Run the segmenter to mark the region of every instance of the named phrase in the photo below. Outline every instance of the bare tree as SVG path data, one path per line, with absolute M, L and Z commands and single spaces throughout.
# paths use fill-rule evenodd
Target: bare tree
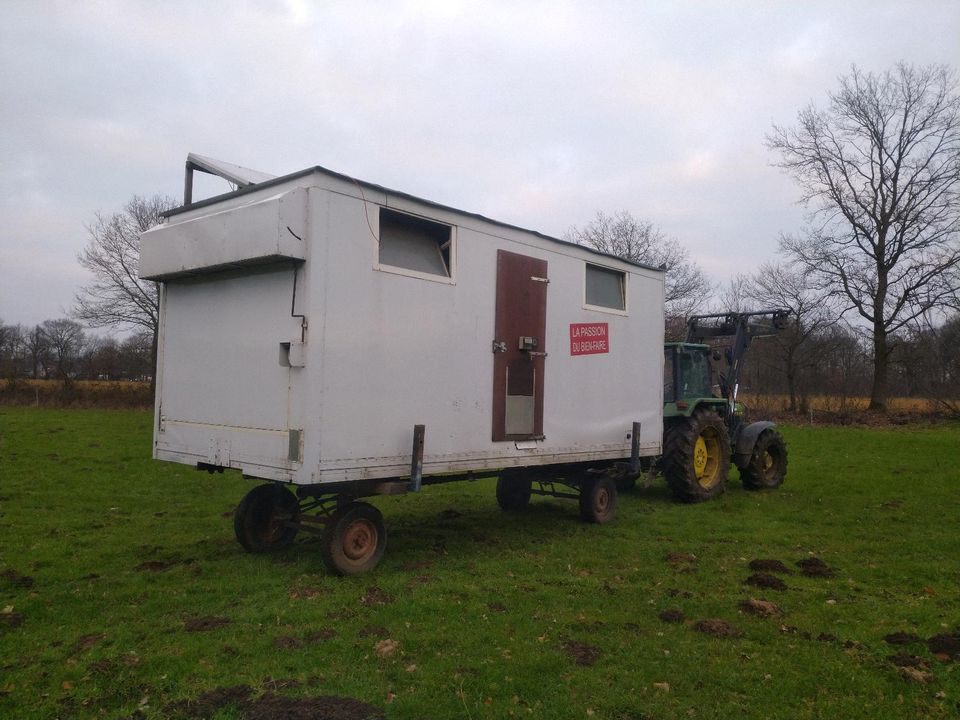
M 611 216 L 599 211 L 594 219 L 582 228 L 572 227 L 565 233 L 565 239 L 630 261 L 667 269 L 665 294 L 667 315 L 684 317 L 693 313 L 709 299 L 713 288 L 702 271 L 689 257 L 689 252 L 675 240 L 668 238 L 651 222 L 635 218 L 628 211 L 620 211 Z
M 69 382 L 77 371 L 85 339 L 81 325 L 73 320 L 65 319 L 45 320 L 40 327 L 47 341 L 51 361 L 56 365 L 56 374 L 66 382 Z
M 840 89 L 829 94 L 829 107 L 823 111 L 811 105 L 799 113 L 797 127 L 774 126 L 767 145 L 781 156 L 778 164 L 800 184 L 803 201 L 812 208 L 811 227 L 803 236 L 782 237 L 782 250 L 809 271 L 811 282 L 845 301 L 844 311 L 857 313 L 871 329 L 874 365 L 870 409 L 885 410 L 888 391 L 889 337 L 925 313 L 955 303 L 960 287 L 960 106 L 955 74 L 945 66 L 915 67 L 902 63 L 882 75 L 865 74 L 854 66 L 850 75 L 840 79 Z
M 807 376 L 817 367 L 824 349 L 824 331 L 839 321 L 839 311 L 829 294 L 809 283 L 809 270 L 779 263 L 763 263 L 756 272 L 744 278 L 743 296 L 758 309 L 777 308 L 790 310 L 792 322 L 785 330 L 770 339 L 782 366 L 789 397 L 789 411 L 794 412 L 806 410 L 808 390 Z
M 23 346 L 31 377 L 36 380 L 42 375 L 46 376 L 49 358 L 49 341 L 41 326 L 37 325 L 23 334 Z
M 149 198 L 134 196 L 124 207 L 123 211 L 108 216 L 97 214 L 95 220 L 88 228 L 88 245 L 78 256 L 79 263 L 93 274 L 94 280 L 76 295 L 75 317 L 92 326 L 145 330 L 152 335 L 152 367 L 155 366 L 159 313 L 159 297 L 158 282 L 141 280 L 138 274 L 140 255 L 140 234 L 160 222 L 161 214 L 177 205 L 171 197 L 156 195 Z

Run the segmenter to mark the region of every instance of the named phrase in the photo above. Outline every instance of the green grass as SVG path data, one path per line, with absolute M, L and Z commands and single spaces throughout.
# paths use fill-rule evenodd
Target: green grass
M 773 493 L 746 493 L 735 479 L 720 500 L 690 507 L 671 502 L 662 483 L 623 495 L 616 520 L 605 527 L 581 524 L 573 501 L 534 498 L 530 511 L 505 515 L 495 505 L 493 480 L 430 487 L 417 495 L 377 499 L 391 536 L 386 557 L 374 574 L 346 580 L 325 575 L 317 541 L 305 540 L 274 556 L 248 556 L 233 539 L 230 511 L 250 485 L 235 474 L 213 475 L 150 460 L 150 414 L 141 412 L 70 411 L 0 408 L 0 630 L 0 718 L 168 717 L 178 702 L 219 687 L 242 685 L 293 697 L 349 696 L 384 708 L 388 718 L 926 718 L 955 717 L 960 707 L 960 664 L 939 661 L 920 643 L 903 649 L 929 662 L 930 683 L 909 682 L 886 658 L 900 649 L 883 642 L 886 634 L 903 630 L 925 638 L 960 626 L 960 428 L 953 426 L 885 429 L 785 428 L 791 465 L 786 486 Z M 776 558 L 789 565 L 813 554 L 838 570 L 834 579 L 786 575 L 786 592 L 744 586 L 752 558 Z M 743 615 L 737 604 L 750 597 L 772 600 L 786 612 L 780 620 Z M 740 638 L 714 638 L 694 630 L 695 620 L 722 618 L 743 632 Z M 564 649 L 567 640 L 591 644 L 601 653 L 592 666 L 578 666 Z M 207 632 L 185 632 L 185 620 L 200 616 L 226 617 L 230 623 Z M 377 657 L 374 627 L 399 644 L 393 657 Z M 657 614 L 673 607 L 686 615 L 684 624 L 665 624 Z M 288 649 L 306 634 L 331 629 L 334 636 Z M 372 585 L 390 596 L 388 604 L 364 604 Z M 696 560 L 667 562 L 668 553 L 692 553 Z M 241 710 L 227 705 L 214 717 L 237 718 Z M 150 561 L 173 564 L 158 572 L 137 567 Z

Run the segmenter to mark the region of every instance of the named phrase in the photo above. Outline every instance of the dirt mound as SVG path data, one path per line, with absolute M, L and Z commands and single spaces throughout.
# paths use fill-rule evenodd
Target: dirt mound
M 308 632 L 304 637 L 305 641 L 309 643 L 323 642 L 333 638 L 336 634 L 336 631 L 332 628 L 322 628 Z
M 377 586 L 370 586 L 362 597 L 360 601 L 364 606 L 380 606 L 390 604 L 394 602 L 394 597 L 382 589 Z
M 34 584 L 34 578 L 22 574 L 11 568 L 0 573 L 0 577 L 6 580 L 15 587 L 26 588 L 31 588 Z
M 823 577 L 825 578 L 834 577 L 835 573 L 834 569 L 829 567 L 823 560 L 815 557 L 809 557 L 796 562 L 796 565 L 801 569 L 801 573 L 808 577 Z
M 956 631 L 952 633 L 939 634 L 929 638 L 927 642 L 929 650 L 941 660 L 947 660 L 960 661 L 960 632 Z
M 25 618 L 22 613 L 14 612 L 6 612 L 0 613 L 0 627 L 12 629 L 18 627 L 23 624 Z
M 736 638 L 741 636 L 742 632 L 726 621 L 718 619 L 704 619 L 695 624 L 695 629 L 705 634 L 720 638 Z
M 779 617 L 783 615 L 782 609 L 774 603 L 765 600 L 749 599 L 740 603 L 739 608 L 746 613 L 759 617 Z
M 784 563 L 776 559 L 754 559 L 749 562 L 748 568 L 755 572 L 769 572 L 787 574 L 792 574 L 793 571 L 788 568 Z
M 205 617 L 199 617 L 189 618 L 184 621 L 184 630 L 188 632 L 198 632 L 214 630 L 224 626 L 230 623 L 229 619 L 220 617 L 209 616 Z
M 275 648 L 285 650 L 291 650 L 303 648 L 303 641 L 298 638 L 291 636 L 282 636 L 275 638 L 272 642 L 272 644 Z
M 884 636 L 885 642 L 891 645 L 906 645 L 918 643 L 924 641 L 920 637 L 913 633 L 901 632 L 896 632 Z
M 816 639 L 822 642 L 837 642 L 838 640 L 837 636 L 833 634 L 829 633 L 819 633 Z
M 684 622 L 686 618 L 683 612 L 678 609 L 667 609 L 659 613 L 658 618 L 664 622 L 678 624 Z
M 497 602 L 491 602 L 487 604 L 487 608 L 494 612 L 503 613 L 507 611 L 506 607 L 503 603 Z
M 691 553 L 675 552 L 668 552 L 664 558 L 673 568 L 689 568 L 695 565 L 698 561 L 697 556 Z
M 565 640 L 563 643 L 563 651 L 579 666 L 592 666 L 598 659 L 601 653 L 600 649 L 587 643 L 571 640 Z
M 72 649 L 73 653 L 79 653 L 88 650 L 106 637 L 106 633 L 93 633 L 78 637 L 74 643 Z
M 930 666 L 927 661 L 918 656 L 903 652 L 900 652 L 896 654 L 888 656 L 887 660 L 896 667 L 910 667 L 920 669 L 925 669 Z
M 219 688 L 202 694 L 195 699 L 178 701 L 165 705 L 162 712 L 166 717 L 181 719 L 179 718 L 202 719 L 212 717 L 217 711 L 226 706 L 240 704 L 246 701 L 252 693 L 252 689 L 246 685 L 241 685 L 225 688 Z
M 383 710 L 355 699 L 332 696 L 309 697 L 293 699 L 267 693 L 257 699 L 244 703 L 241 708 L 241 719 L 246 720 L 382 720 L 386 717 Z
M 163 707 L 164 717 L 180 720 L 204 720 L 213 716 L 222 709 L 229 706 L 237 706 L 241 720 L 384 720 L 385 716 L 383 710 L 355 699 L 331 696 L 288 698 L 268 692 L 251 700 L 252 690 L 247 684 L 232 687 L 220 688 L 204 693 L 193 700 L 176 701 Z M 294 688 L 302 686 L 298 681 L 279 680 L 267 684 Z
M 780 591 L 784 591 L 788 588 L 784 581 L 777 577 L 766 573 L 755 573 L 747 578 L 744 582 L 746 584 L 765 589 L 772 589 Z

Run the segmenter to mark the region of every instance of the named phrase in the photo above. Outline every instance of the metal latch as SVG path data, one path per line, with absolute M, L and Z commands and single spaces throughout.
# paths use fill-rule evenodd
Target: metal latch
M 505 341 L 498 341 L 494 340 L 492 344 L 492 353 L 507 352 L 507 345 Z

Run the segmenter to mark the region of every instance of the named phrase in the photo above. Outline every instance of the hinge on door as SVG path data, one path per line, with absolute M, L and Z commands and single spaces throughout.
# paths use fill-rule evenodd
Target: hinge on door
M 532 281 L 545 283 L 549 284 L 549 279 L 545 277 L 531 276 L 530 278 Z
M 505 341 L 498 341 L 494 340 L 492 343 L 492 353 L 507 352 L 507 345 Z

